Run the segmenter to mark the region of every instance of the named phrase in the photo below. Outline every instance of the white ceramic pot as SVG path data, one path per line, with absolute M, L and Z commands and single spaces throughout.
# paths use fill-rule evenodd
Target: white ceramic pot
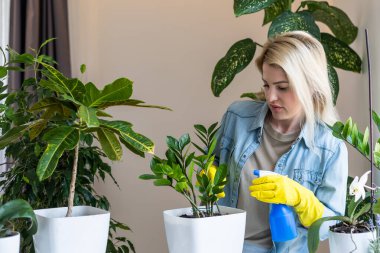
M 72 217 L 65 217 L 68 207 L 34 210 L 38 223 L 38 232 L 33 236 L 35 251 L 37 253 L 104 253 L 106 250 L 109 227 L 110 213 L 104 210 L 87 206 L 75 206 L 73 209 L 73 213 Z
M 329 231 L 329 241 L 330 253 L 355 252 L 353 253 L 366 253 L 370 252 L 370 240 L 374 240 L 376 237 L 376 232 L 354 233 L 352 234 L 340 233 Z
M 0 240 L 0 252 L 3 253 L 19 253 L 20 247 L 20 235 L 19 233 L 15 233 L 15 235 L 6 237 L 1 237 Z
M 225 253 L 237 253 L 242 252 L 244 242 L 244 238 L 246 218 L 246 212 L 242 210 L 228 207 L 220 206 L 221 213 L 225 215 L 202 218 L 186 218 L 178 217 L 184 214 L 191 214 L 191 208 L 185 208 L 163 211 L 166 235 L 169 251 L 169 253 L 208 253 L 212 252 Z

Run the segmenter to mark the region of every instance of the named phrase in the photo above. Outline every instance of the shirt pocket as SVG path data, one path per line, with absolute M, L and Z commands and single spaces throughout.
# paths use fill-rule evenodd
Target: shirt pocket
M 221 157 L 229 158 L 233 150 L 234 145 L 233 144 L 233 140 L 224 136 L 221 139 L 220 149 L 221 151 Z
M 315 193 L 315 192 L 321 183 L 322 181 L 322 174 L 315 171 L 309 170 L 299 169 L 295 169 L 294 172 L 294 180 L 303 186 L 307 188 Z

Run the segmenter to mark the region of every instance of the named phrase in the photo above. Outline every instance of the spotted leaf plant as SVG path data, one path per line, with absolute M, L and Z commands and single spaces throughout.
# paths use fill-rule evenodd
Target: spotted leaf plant
M 356 72 L 361 72 L 361 60 L 357 53 L 349 46 L 357 37 L 358 29 L 343 10 L 331 5 L 326 1 L 305 1 L 283 0 L 234 0 L 234 15 L 238 17 L 264 11 L 264 17 L 262 25 L 269 25 L 267 36 L 273 37 L 280 33 L 299 30 L 306 31 L 322 42 L 325 51 L 328 63 L 328 69 L 330 82 L 335 104 L 339 91 L 339 80 L 335 68 Z M 233 44 L 227 52 L 217 63 L 212 74 L 211 87 L 214 96 L 219 97 L 224 90 L 229 86 L 237 74 L 244 70 L 251 62 L 255 54 L 257 46 L 261 46 L 259 43 L 251 38 L 245 38 Z M 254 93 L 248 92 L 241 95 L 241 97 L 248 97 L 254 99 L 260 99 L 260 93 Z M 330 32 L 320 32 L 319 23 L 322 23 L 329 28 Z
M 193 217 L 199 218 L 213 216 L 220 213 L 219 209 L 217 205 L 217 200 L 224 197 L 224 193 L 223 189 L 226 183 L 227 166 L 223 165 L 217 167 L 213 165 L 214 161 L 214 157 L 213 153 L 216 143 L 215 135 L 217 130 L 217 123 L 213 123 L 208 129 L 202 125 L 195 125 L 196 133 L 202 144 L 192 143 L 188 133 L 177 139 L 168 135 L 166 141 L 168 149 L 165 154 L 166 158 L 160 158 L 155 155 L 151 161 L 150 168 L 153 174 L 145 174 L 140 176 L 140 179 L 147 180 L 153 180 L 154 185 L 170 187 L 185 197 L 192 207 Z M 199 154 L 191 150 L 192 144 L 197 149 Z M 202 150 L 201 145 L 207 147 Z M 203 206 L 198 206 L 199 202 Z

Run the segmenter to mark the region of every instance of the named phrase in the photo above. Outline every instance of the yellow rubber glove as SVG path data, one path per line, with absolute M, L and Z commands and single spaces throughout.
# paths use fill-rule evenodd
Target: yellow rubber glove
M 289 206 L 293 206 L 297 214 L 302 225 L 308 228 L 313 222 L 322 217 L 324 210 L 324 206 L 315 196 L 313 192 L 293 180 L 281 175 L 269 175 L 252 180 L 252 185 L 248 188 L 251 192 L 250 195 L 260 201 L 270 203 L 281 204 L 285 204 Z

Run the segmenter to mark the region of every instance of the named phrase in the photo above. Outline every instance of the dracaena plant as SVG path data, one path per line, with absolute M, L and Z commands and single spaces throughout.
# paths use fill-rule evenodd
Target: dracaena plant
M 31 235 L 35 234 L 37 231 L 37 222 L 36 217 L 32 208 L 29 203 L 21 199 L 17 199 L 2 203 L 3 202 L 0 198 L 0 238 L 14 235 L 15 231 L 15 227 L 14 223 L 16 220 L 25 219 L 29 222 L 28 226 L 25 232 Z
M 165 158 L 161 158 L 154 156 L 151 161 L 150 167 L 153 174 L 145 174 L 140 176 L 140 179 L 147 180 L 154 180 L 154 185 L 171 187 L 185 197 L 188 201 L 192 208 L 193 213 L 193 217 L 207 217 L 212 216 L 216 213 L 220 213 L 217 204 L 217 200 L 224 197 L 224 193 L 223 189 L 226 183 L 227 168 L 224 164 L 217 167 L 213 165 L 214 161 L 214 157 L 213 153 L 216 143 L 215 137 L 217 122 L 207 128 L 202 125 L 195 125 L 196 133 L 202 144 L 192 143 L 189 134 L 184 134 L 178 139 L 168 136 L 166 142 L 168 147 Z M 199 156 L 195 152 L 191 152 L 191 143 L 200 152 Z M 197 206 L 201 203 L 204 207 Z M 206 147 L 202 150 L 201 145 Z M 197 187 L 199 194 L 195 191 Z M 200 201 L 198 203 L 198 195 Z
M 29 101 L 25 101 L 23 111 L 12 107 L 12 100 L 21 93 L 11 93 L 5 94 L 7 98 L 4 108 L 6 114 L 14 119 L 0 138 L 0 148 L 3 149 L 16 142 L 26 134 L 31 141 L 40 137 L 44 145 L 44 150 L 38 162 L 36 173 L 40 181 L 47 179 L 53 174 L 60 159 L 66 151 L 74 153 L 69 191 L 67 216 L 71 215 L 73 206 L 79 151 L 82 137 L 89 134 L 99 141 L 101 150 L 111 160 L 119 160 L 122 155 L 122 144 L 131 151 L 142 156 L 146 153 L 153 153 L 154 145 L 150 139 L 134 131 L 131 123 L 123 120 L 105 120 L 113 117 L 104 110 L 112 106 L 126 106 L 149 107 L 167 109 L 159 106 L 146 105 L 143 101 L 132 99 L 133 85 L 132 81 L 124 77 L 115 80 L 109 84 L 105 85 L 103 89 L 99 89 L 91 82 L 84 84 L 77 78 L 70 78 L 65 76 L 53 66 L 55 62 L 48 56 L 40 54 L 41 50 L 51 40 L 47 40 L 38 50 L 34 50 L 34 55 L 26 53 L 20 54 L 10 49 L 8 50 L 10 55 L 9 60 L 1 68 L 2 78 L 8 71 L 15 70 L 24 71 L 31 68 L 34 73 L 34 77 L 24 81 L 24 85 L 34 84 L 38 95 L 43 89 L 43 96 L 35 96 Z M 81 65 L 81 72 L 85 72 L 85 65 Z M 22 63 L 22 68 L 15 65 Z M 6 87 L 2 87 L 3 92 Z
M 357 38 L 358 29 L 351 21 L 344 11 L 323 1 L 301 1 L 299 6 L 294 6 L 294 0 L 234 0 L 234 12 L 236 17 L 261 11 L 265 11 L 263 25 L 269 25 L 268 34 L 269 38 L 281 33 L 298 30 L 302 30 L 308 32 L 323 43 L 328 63 L 328 70 L 334 101 L 335 104 L 339 91 L 339 80 L 335 68 L 338 68 L 359 73 L 361 70 L 361 59 L 354 50 L 348 46 Z M 217 63 L 212 74 L 211 87 L 214 96 L 218 97 L 230 84 L 236 75 L 247 67 L 250 63 L 255 55 L 256 47 L 262 45 L 250 38 L 246 38 L 233 44 L 224 57 L 221 58 Z M 331 33 L 321 33 L 317 21 L 323 23 L 330 29 Z M 241 97 L 257 98 L 258 93 L 246 92 Z

